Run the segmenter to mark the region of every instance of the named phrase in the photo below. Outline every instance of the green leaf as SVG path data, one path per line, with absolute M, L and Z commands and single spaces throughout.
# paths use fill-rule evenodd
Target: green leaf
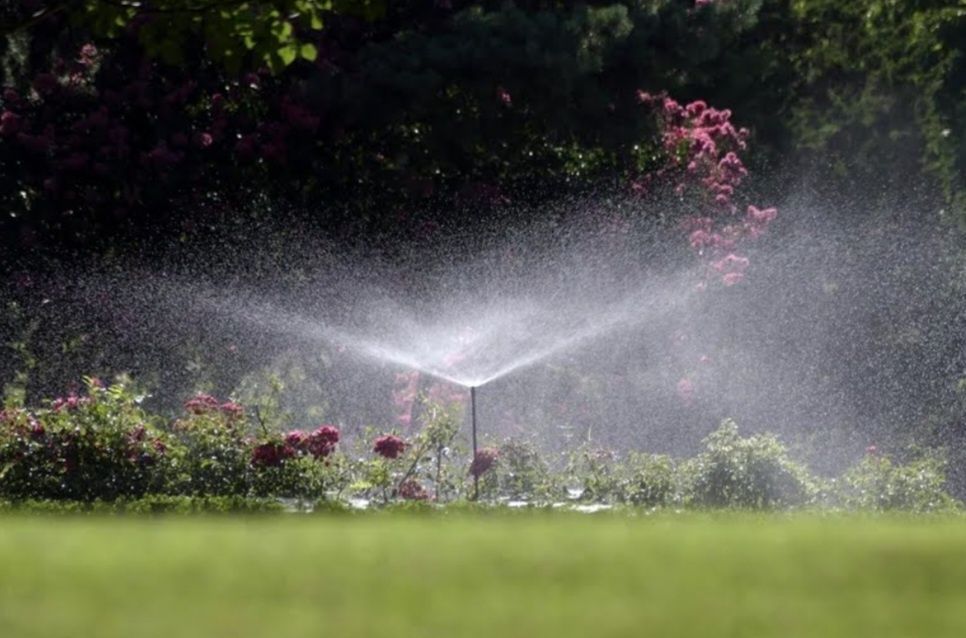
M 305 43 L 301 45 L 300 52 L 301 57 L 306 60 L 311 62 L 316 60 L 318 54 L 317 49 L 314 44 L 309 43 Z
M 289 44 L 278 49 L 277 53 L 283 64 L 286 66 L 290 65 L 297 57 L 299 52 L 297 44 Z

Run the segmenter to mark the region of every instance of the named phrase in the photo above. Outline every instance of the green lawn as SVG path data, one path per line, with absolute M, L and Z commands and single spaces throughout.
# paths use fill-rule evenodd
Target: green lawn
M 92 518 L 0 516 L 0 637 L 77 637 L 418 636 L 505 638 L 539 636 L 746 636 L 887 637 L 966 636 L 966 518 L 900 519 L 740 516 L 442 515 L 438 516 L 391 515 L 228 518 Z

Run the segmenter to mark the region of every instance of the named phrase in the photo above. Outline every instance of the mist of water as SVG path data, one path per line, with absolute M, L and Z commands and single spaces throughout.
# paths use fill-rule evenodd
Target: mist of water
M 252 266 L 238 252 L 216 269 L 194 258 L 170 273 L 140 264 L 106 273 L 66 277 L 62 288 L 82 301 L 70 305 L 57 298 L 45 308 L 59 308 L 63 322 L 85 321 L 97 340 L 115 339 L 103 357 L 70 364 L 75 377 L 108 369 L 129 370 L 173 394 L 172 411 L 187 392 L 201 386 L 244 399 L 257 399 L 269 372 L 285 379 L 285 404 L 300 419 L 326 419 L 346 426 L 399 427 L 390 406 L 396 374 L 415 371 L 462 386 L 484 386 L 479 413 L 486 437 L 524 437 L 548 446 L 587 440 L 615 448 L 688 454 L 723 417 L 735 417 L 746 431 L 770 430 L 805 449 L 814 468 L 834 470 L 870 445 L 901 438 L 906 431 L 922 431 L 955 397 L 954 379 L 964 362 L 965 303 L 947 274 L 941 235 L 906 217 L 869 229 L 861 219 L 830 221 L 820 202 L 789 198 L 768 235 L 748 249 L 752 265 L 744 282 L 728 289 L 718 284 L 695 291 L 705 272 L 678 230 L 649 222 L 661 213 L 616 201 L 577 202 L 550 221 L 497 225 L 488 233 L 452 234 L 392 252 L 356 251 L 309 236 L 286 240 L 282 256 Z M 679 392 L 683 380 L 694 391 Z

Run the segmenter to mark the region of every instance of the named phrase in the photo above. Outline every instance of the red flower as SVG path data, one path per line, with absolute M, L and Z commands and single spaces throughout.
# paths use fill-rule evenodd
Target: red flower
M 228 420 L 236 420 L 241 418 L 244 413 L 244 408 L 240 404 L 230 401 L 229 401 L 222 404 L 218 409 L 230 419 Z
M 82 397 L 72 394 L 67 397 L 62 397 L 54 400 L 52 404 L 52 409 L 59 412 L 65 409 L 69 411 L 76 409 L 90 402 L 89 397 Z
M 190 413 L 200 415 L 218 411 L 221 407 L 220 402 L 213 396 L 206 394 L 199 393 L 194 397 L 185 402 L 184 407 Z
M 4 111 L 0 117 L 0 135 L 5 136 L 11 136 L 19 132 L 21 127 L 21 116 L 11 111 Z
M 287 459 L 295 456 L 295 449 L 288 445 L 272 442 L 267 442 L 254 447 L 252 455 L 251 464 L 258 467 L 275 467 L 279 466 Z
M 406 500 L 426 500 L 429 498 L 429 494 L 421 484 L 414 479 L 408 479 L 401 484 L 398 492 L 400 497 Z
M 485 448 L 478 450 L 469 468 L 469 474 L 478 478 L 490 470 L 495 464 L 498 458 L 499 454 L 498 450 L 491 448 Z
M 305 442 L 308 436 L 303 430 L 294 430 L 287 433 L 284 438 L 284 442 L 288 445 L 298 449 L 300 449 Z
M 401 455 L 407 446 L 406 442 L 398 436 L 392 435 L 384 435 L 375 439 L 373 451 L 387 459 L 396 459 Z
M 497 92 L 497 96 L 500 101 L 504 106 L 508 107 L 512 106 L 512 98 L 509 92 L 503 87 L 499 86 L 496 91 Z
M 305 441 L 305 449 L 317 459 L 326 457 L 333 452 L 340 438 L 340 433 L 337 427 L 329 425 L 322 425 L 310 434 Z

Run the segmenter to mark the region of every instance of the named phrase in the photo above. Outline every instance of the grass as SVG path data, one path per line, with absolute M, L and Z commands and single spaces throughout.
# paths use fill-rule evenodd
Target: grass
M 0 518 L 0 637 L 113 637 L 384 636 L 388 637 L 639 636 L 819 636 L 966 636 L 966 518 L 928 519 L 728 515 L 587 516 L 559 514 L 507 514 L 214 517 L 39 517 L 8 514 Z

